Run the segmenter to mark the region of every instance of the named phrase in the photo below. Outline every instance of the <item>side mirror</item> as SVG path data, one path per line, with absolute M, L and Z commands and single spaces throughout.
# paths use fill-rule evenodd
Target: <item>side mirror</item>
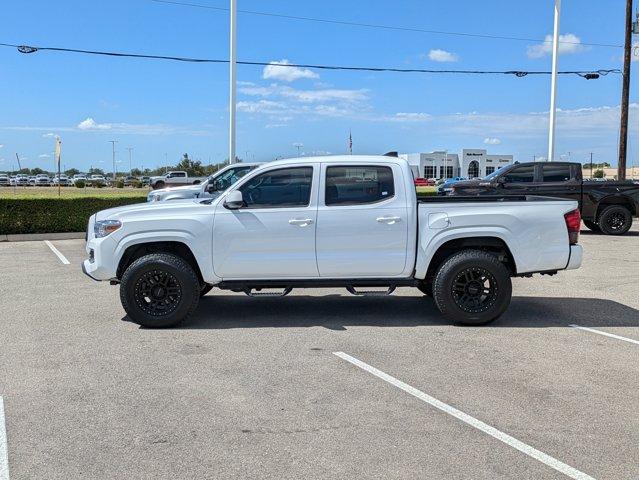
M 240 208 L 244 206 L 243 195 L 242 197 L 242 192 L 238 190 L 234 190 L 228 194 L 224 202 L 224 207 L 230 210 L 235 210 Z

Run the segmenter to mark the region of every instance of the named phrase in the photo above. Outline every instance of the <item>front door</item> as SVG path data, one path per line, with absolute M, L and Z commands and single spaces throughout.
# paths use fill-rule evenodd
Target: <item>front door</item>
M 408 235 L 408 214 L 406 194 L 399 165 L 359 164 L 344 166 L 322 165 L 323 188 L 320 194 L 317 223 L 317 262 L 320 276 L 329 278 L 386 277 L 399 276 L 404 272 L 406 264 Z
M 250 179 L 237 188 L 242 192 L 245 206 L 236 210 L 229 210 L 220 202 L 215 212 L 213 235 L 213 264 L 216 275 L 224 279 L 267 279 L 290 278 L 314 278 L 318 276 L 315 254 L 315 229 L 317 217 L 317 192 L 311 187 L 317 184 L 319 165 L 273 168 Z

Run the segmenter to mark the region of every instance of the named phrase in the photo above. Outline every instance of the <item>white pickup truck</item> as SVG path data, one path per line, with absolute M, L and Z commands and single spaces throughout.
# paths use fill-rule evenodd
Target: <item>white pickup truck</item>
M 149 184 L 152 189 L 161 189 L 170 186 L 199 185 L 208 178 L 204 176 L 198 177 L 189 176 L 187 172 L 183 171 L 172 171 L 160 176 L 156 176 L 150 177 Z
M 261 164 L 255 163 L 239 163 L 225 166 L 200 184 L 184 186 L 162 188 L 150 191 L 147 196 L 147 201 L 151 202 L 175 200 L 180 200 L 192 198 L 212 198 L 217 196 L 241 178 L 247 173 Z
M 511 277 L 553 273 L 581 266 L 582 249 L 578 242 L 580 218 L 577 202 L 543 197 L 416 197 L 411 169 L 404 159 L 380 156 L 334 156 L 275 161 L 255 169 L 216 199 L 137 204 L 98 212 L 89 219 L 84 272 L 94 279 L 120 284 L 121 303 L 132 321 L 147 327 L 171 327 L 183 322 L 196 310 L 199 298 L 214 287 L 247 293 L 252 296 L 264 295 L 263 289 L 279 289 L 282 296 L 298 287 L 346 287 L 352 294 L 369 295 L 390 294 L 396 287 L 413 286 L 432 298 L 443 315 L 455 322 L 478 325 L 494 320 L 505 311 L 511 299 Z M 384 287 L 388 290 L 365 291 L 373 287 Z

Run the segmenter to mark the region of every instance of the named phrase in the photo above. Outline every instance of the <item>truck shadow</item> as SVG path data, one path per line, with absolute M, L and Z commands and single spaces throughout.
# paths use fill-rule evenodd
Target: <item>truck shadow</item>
M 192 318 L 179 328 L 190 329 L 272 328 L 287 327 L 310 327 L 319 326 L 334 330 L 344 330 L 351 326 L 403 327 L 438 326 L 450 324 L 439 312 L 430 298 L 415 296 L 368 297 L 353 297 L 337 295 L 315 296 L 292 296 L 284 298 L 249 298 L 237 295 L 216 294 L 204 297 Z M 534 328 L 566 326 L 573 324 L 590 327 L 608 327 L 612 326 L 639 327 L 639 311 L 615 301 L 592 298 L 557 298 L 513 297 L 511 305 L 505 314 L 486 328 L 514 327 L 519 328 L 530 327 Z

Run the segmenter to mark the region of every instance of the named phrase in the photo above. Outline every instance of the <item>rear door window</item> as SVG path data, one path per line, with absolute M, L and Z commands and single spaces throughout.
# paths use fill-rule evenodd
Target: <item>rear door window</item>
M 392 168 L 385 166 L 361 166 L 343 166 L 327 167 L 326 171 L 325 194 L 325 202 L 326 206 L 335 205 L 345 205 L 368 204 L 385 200 L 394 196 L 394 182 Z
M 542 174 L 543 182 L 566 182 L 571 180 L 571 176 L 570 165 L 560 165 L 546 164 L 542 166 Z
M 516 167 L 506 173 L 504 176 L 506 183 L 530 183 L 534 182 L 534 165 L 528 165 L 526 166 Z

